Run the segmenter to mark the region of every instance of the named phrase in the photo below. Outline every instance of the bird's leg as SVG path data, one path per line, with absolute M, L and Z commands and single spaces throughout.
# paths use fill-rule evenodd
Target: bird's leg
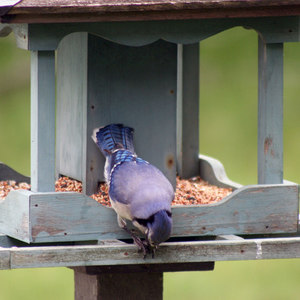
M 155 258 L 155 254 L 157 247 L 158 246 L 152 246 L 149 241 L 148 238 L 147 234 L 146 236 L 146 240 L 145 244 L 147 247 L 148 252 L 152 254 L 152 258 L 154 259 Z
M 126 223 L 125 219 L 124 221 L 119 215 L 118 218 L 118 222 L 119 226 L 127 232 L 132 238 L 135 244 L 138 246 L 139 250 L 143 252 L 144 258 L 145 258 L 147 253 L 146 248 L 144 243 L 140 238 L 140 237 L 136 235 L 134 231 L 127 228 Z

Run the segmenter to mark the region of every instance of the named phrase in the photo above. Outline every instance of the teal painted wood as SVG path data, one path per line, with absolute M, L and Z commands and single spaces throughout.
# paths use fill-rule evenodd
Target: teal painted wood
M 128 237 L 125 232 L 118 227 L 116 214 L 112 209 L 102 206 L 93 199 L 81 194 L 75 193 L 34 193 L 27 191 L 17 190 L 19 191 L 12 191 L 0 205 L 1 209 L 0 216 L 0 231 L 10 236 L 25 242 L 47 242 L 70 241 L 109 239 L 117 237 L 124 238 Z
M 5 269 L 52 267 L 101 266 L 108 266 L 119 265 L 125 267 L 131 265 L 152 265 L 164 263 L 174 263 L 222 261 L 252 260 L 294 258 L 300 258 L 300 237 L 294 237 L 292 238 L 262 238 L 239 240 L 234 239 L 226 240 L 187 242 L 189 241 L 164 243 L 159 246 L 155 258 L 148 257 L 143 259 L 141 253 L 138 253 L 135 245 L 117 244 L 113 245 L 65 246 L 22 247 L 15 247 L 8 249 L 0 249 L 0 268 Z
M 14 237 L 22 241 L 26 242 L 30 242 L 30 234 L 31 236 L 30 227 L 30 218 L 28 201 L 29 193 L 31 193 L 27 191 L 23 191 L 19 193 L 15 193 L 15 191 L 11 191 L 7 197 L 0 204 L 1 207 L 0 212 L 0 232 L 11 237 Z
M 283 183 L 283 43 L 273 44 L 267 44 L 259 37 L 258 55 L 258 70 L 259 74 L 258 95 L 258 183 L 264 184 L 275 183 Z
M 177 74 L 177 49 L 176 45 L 161 41 L 142 47 L 130 47 L 120 45 L 89 35 L 88 87 L 87 144 L 87 172 L 86 183 L 92 183 L 96 178 L 101 181 L 104 161 L 101 154 L 90 137 L 94 128 L 111 123 L 122 123 L 134 128 L 134 141 L 136 153 L 160 169 L 175 186 L 176 182 L 176 96 Z
M 70 176 L 83 182 L 85 193 L 90 194 L 96 192 L 99 181 L 103 181 L 104 158 L 90 137 L 94 128 L 112 123 L 123 123 L 134 128 L 135 147 L 137 154 L 158 167 L 171 181 L 175 186 L 176 178 L 176 167 L 175 163 L 176 153 L 176 102 L 177 51 L 176 45 L 160 41 L 145 47 L 133 47 L 121 46 L 90 35 L 81 34 L 67 36 L 58 50 L 58 78 L 60 82 L 58 88 L 58 115 L 57 119 L 58 157 L 57 173 Z
M 232 181 L 228 178 L 224 167 L 222 163 L 218 160 L 214 158 L 201 154 L 199 155 L 199 159 L 200 167 L 199 165 L 200 172 L 199 174 L 202 179 L 208 182 L 213 185 L 220 187 L 237 189 L 242 187 L 242 185 Z
M 178 70 L 177 93 L 177 171 L 178 175 L 184 178 L 190 178 L 199 174 L 199 166 L 198 162 L 199 148 L 199 44 L 183 45 L 178 45 Z
M 11 25 L 15 32 L 21 31 L 23 34 L 16 34 L 19 46 L 32 50 L 52 50 L 57 49 L 59 43 L 62 38 L 71 33 L 78 32 L 87 32 L 95 34 L 118 43 L 135 46 L 139 46 L 151 43 L 159 39 L 163 39 L 175 43 L 188 44 L 197 42 L 223 31 L 236 26 L 242 26 L 256 30 L 263 36 L 266 42 L 271 43 L 292 42 L 299 41 L 299 16 L 290 16 L 288 17 L 272 17 L 250 18 L 222 19 L 177 20 L 155 21 L 119 22 L 70 23 L 68 24 L 31 24 Z
M 36 243 L 47 242 L 57 242 L 130 238 L 127 234 L 118 227 L 115 212 L 111 209 L 98 204 L 95 200 L 84 195 L 75 193 L 34 193 L 20 190 L 11 192 L 5 200 L 0 203 L 0 232 L 23 241 Z M 263 234 L 297 232 L 298 218 L 298 185 L 291 183 L 273 185 L 259 185 L 247 186 L 236 189 L 232 194 L 216 204 L 199 206 L 172 206 L 173 220 L 173 237 L 181 236 L 221 235 L 244 234 Z
M 31 187 L 33 191 L 45 192 L 54 191 L 55 173 L 55 55 L 54 51 L 32 51 L 31 58 Z
M 85 182 L 86 164 L 86 140 L 90 135 L 86 136 L 87 108 L 87 75 L 88 37 L 87 33 L 75 33 L 67 36 L 63 39 L 57 51 L 57 92 L 56 115 L 56 171 L 57 177 L 61 174 Z
M 205 206 L 194 206 L 172 207 L 173 220 L 173 234 L 182 236 L 189 235 L 212 235 L 235 234 L 278 233 L 282 230 L 285 232 L 296 232 L 298 221 L 298 185 L 254 185 L 252 186 L 246 186 L 236 190 L 229 196 L 218 203 Z

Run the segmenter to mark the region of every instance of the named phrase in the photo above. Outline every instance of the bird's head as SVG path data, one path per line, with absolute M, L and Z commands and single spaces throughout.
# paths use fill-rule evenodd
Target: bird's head
M 146 235 L 148 241 L 151 247 L 155 247 L 159 245 L 161 243 L 165 241 L 170 237 L 172 228 L 172 217 L 171 212 L 164 210 L 160 210 L 162 211 L 159 211 L 153 215 L 151 217 L 147 224 Z

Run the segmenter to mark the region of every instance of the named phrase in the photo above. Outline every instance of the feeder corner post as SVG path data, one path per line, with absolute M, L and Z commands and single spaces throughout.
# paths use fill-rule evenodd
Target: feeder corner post
M 199 92 L 199 51 L 199 43 L 184 45 L 180 44 L 178 45 L 177 66 L 177 117 L 176 127 L 177 135 L 177 171 L 180 177 L 185 178 L 190 178 L 199 174 Z
M 75 300 L 100 300 L 121 299 L 127 300 L 136 299 L 155 299 L 159 300 L 163 299 L 163 272 L 152 272 L 130 273 L 111 273 L 90 273 L 84 268 L 78 267 L 74 269 L 75 295 Z M 124 266 L 124 270 L 126 270 L 126 266 Z
M 258 129 L 258 184 L 279 184 L 283 183 L 283 43 L 267 43 L 259 35 L 258 44 Z
M 54 191 L 55 173 L 55 51 L 31 51 L 31 189 L 35 192 L 49 192 Z

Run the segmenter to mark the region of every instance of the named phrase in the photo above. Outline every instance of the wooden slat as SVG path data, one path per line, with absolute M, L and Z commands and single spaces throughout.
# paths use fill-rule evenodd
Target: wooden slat
M 18 193 L 14 194 L 15 191 L 11 191 L 4 201 L 1 202 L 6 204 L 1 205 L 0 214 L 0 232 L 12 237 L 16 237 L 20 240 L 27 242 L 30 242 L 30 236 L 29 213 L 29 203 L 25 200 L 28 193 L 31 193 L 28 191 L 22 191 L 22 194 Z
M 228 188 L 229 187 L 235 189 L 242 187 L 242 185 L 232 181 L 228 178 L 224 167 L 222 163 L 218 160 L 208 156 L 201 154 L 199 156 L 200 168 L 200 172 L 199 174 L 202 179 L 209 182 L 211 184 L 220 187 Z
M 279 43 L 269 44 L 264 41 L 263 38 L 259 37 L 258 50 L 258 77 L 259 81 L 258 88 L 258 152 L 257 160 L 258 166 L 258 184 L 283 183 L 283 43 Z
M 55 51 L 32 51 L 31 56 L 31 190 L 37 192 L 47 192 L 54 191 L 55 175 Z
M 122 238 L 128 238 L 127 234 L 117 226 L 115 213 L 111 208 L 104 207 L 89 197 L 75 193 L 31 193 L 27 191 L 13 191 L 1 205 L 0 216 L 1 232 L 24 241 L 41 242 L 73 241 Z M 173 216 L 173 229 L 172 236 L 185 236 L 246 234 L 297 232 L 298 208 L 298 191 L 296 185 L 276 185 L 266 186 L 260 185 L 258 186 L 250 186 L 239 189 L 226 199 L 217 204 L 201 206 L 176 206 L 172 208 Z
M 211 235 L 234 234 L 277 233 L 275 231 L 281 231 L 288 232 L 297 231 L 298 207 L 298 192 L 297 185 L 288 187 L 283 185 L 254 185 L 240 188 L 224 199 L 221 202 L 210 205 L 200 206 L 180 206 L 172 208 L 173 218 L 173 232 L 175 236 L 196 235 Z
M 299 41 L 299 17 L 277 17 L 274 18 L 218 19 L 200 20 L 168 20 L 153 22 L 140 22 L 138 25 L 134 22 L 101 22 L 70 24 L 66 23 L 58 24 L 18 24 L 10 25 L 13 29 L 17 40 L 18 46 L 24 49 L 35 50 L 56 50 L 61 40 L 66 36 L 72 33 L 79 32 L 88 32 L 119 44 L 130 46 L 141 46 L 150 44 L 160 39 L 178 44 L 191 44 L 196 43 L 225 30 L 233 27 L 240 26 L 253 29 L 263 36 L 265 42 L 270 43 L 293 42 Z M 8 29 L 3 29 L 5 33 Z
M 101 246 L 97 245 L 89 246 L 56 246 L 36 247 L 18 248 L 14 247 L 3 251 L 6 253 L 2 259 L 2 269 L 7 268 L 7 250 L 10 254 L 10 261 L 9 268 L 27 268 L 50 267 L 77 266 L 93 266 L 138 265 L 168 263 L 184 263 L 188 262 L 192 263 L 202 262 L 243 260 L 295 258 L 300 258 L 300 237 L 295 238 L 273 238 L 242 240 L 203 241 L 195 242 L 186 242 L 162 243 L 158 249 L 154 259 L 149 256 L 145 259 L 142 258 L 142 254 L 138 253 L 135 245 L 112 246 Z
M 178 61 L 177 100 L 177 174 L 183 178 L 190 178 L 199 174 L 199 166 L 198 162 L 199 150 L 199 58 L 199 43 L 186 45 L 178 45 Z
M 261 0 L 240 0 L 236 1 L 228 0 L 220 0 L 214 1 L 200 0 L 188 1 L 184 0 L 164 1 L 153 1 L 149 0 L 139 1 L 121 1 L 123 0 L 109 1 L 105 0 L 87 1 L 47 0 L 39 1 L 31 0 L 24 0 L 12 8 L 6 16 L 2 18 L 2 22 L 29 23 L 39 23 L 97 21 L 140 20 L 179 19 L 206 18 L 229 18 L 246 17 L 269 16 L 275 16 L 300 15 L 300 5 L 299 1 L 293 0 L 279 0 L 275 1 Z
M 84 195 L 76 193 L 34 193 L 27 191 L 12 191 L 5 200 L 0 203 L 0 231 L 13 237 L 28 242 L 62 242 L 92 240 L 100 240 L 128 238 L 127 234 L 117 226 L 115 213 L 112 209 L 102 206 L 92 199 Z M 285 184 L 271 185 L 256 185 L 241 187 L 235 185 L 231 186 L 238 189 L 220 202 L 210 205 L 194 206 L 176 206 L 172 207 L 173 217 L 173 228 L 172 237 L 213 235 L 289 233 L 297 231 L 298 219 L 298 185 L 287 182 Z M 207 162 L 205 168 L 201 168 L 201 177 L 206 178 L 212 178 L 217 186 L 222 186 L 230 187 L 230 182 L 226 176 L 222 164 L 207 157 L 201 156 L 200 162 Z
M 56 116 L 56 173 L 67 176 L 85 182 L 86 162 L 86 140 L 90 139 L 91 133 L 87 134 L 86 130 L 87 122 L 87 102 L 88 92 L 87 88 L 88 84 L 87 65 L 88 61 L 87 56 L 88 56 L 87 33 L 75 33 L 65 37 L 60 44 L 57 53 L 57 93 Z M 99 166 L 99 173 L 103 170 Z M 85 190 L 85 183 L 84 184 L 84 192 Z M 101 155 L 98 151 L 97 154 Z

